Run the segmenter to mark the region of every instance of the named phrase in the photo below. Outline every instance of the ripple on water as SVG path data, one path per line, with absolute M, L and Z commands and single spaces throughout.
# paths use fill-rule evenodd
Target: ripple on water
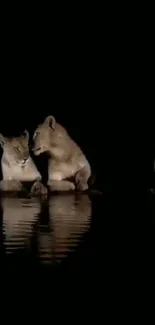
M 85 194 L 79 194 L 77 195 L 55 195 L 46 201 L 42 201 L 36 198 L 9 198 L 5 197 L 0 200 L 2 220 L 1 232 L 3 233 L 3 243 L 4 251 L 6 256 L 12 254 L 16 255 L 19 250 L 25 251 L 25 250 L 39 259 L 41 263 L 49 263 L 54 264 L 61 261 L 63 259 L 68 255 L 70 251 L 74 251 L 82 240 L 82 235 L 89 231 L 91 220 L 92 206 L 90 198 Z

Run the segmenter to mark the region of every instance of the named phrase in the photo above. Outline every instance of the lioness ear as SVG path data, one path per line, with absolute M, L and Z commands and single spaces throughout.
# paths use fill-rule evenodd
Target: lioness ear
M 53 116 L 48 116 L 47 118 L 46 116 L 45 123 L 47 123 L 50 128 L 55 129 L 56 120 L 55 119 Z
M 0 144 L 3 148 L 5 141 L 5 139 L 3 135 L 1 133 L 0 136 Z
M 27 138 L 29 141 L 29 133 L 26 129 L 23 133 L 23 136 Z

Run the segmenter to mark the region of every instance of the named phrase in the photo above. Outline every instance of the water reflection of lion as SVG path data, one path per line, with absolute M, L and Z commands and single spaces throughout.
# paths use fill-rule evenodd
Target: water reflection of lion
M 40 232 L 40 236 L 38 237 L 40 242 L 40 256 L 43 261 L 53 261 L 53 263 L 57 262 L 63 259 L 67 255 L 70 250 L 74 250 L 78 244 L 83 234 L 88 231 L 90 225 L 91 217 L 91 202 L 87 194 L 80 194 L 76 196 L 71 194 L 72 195 L 63 195 L 53 196 L 49 202 L 49 213 L 51 229 L 51 233 L 47 232 Z

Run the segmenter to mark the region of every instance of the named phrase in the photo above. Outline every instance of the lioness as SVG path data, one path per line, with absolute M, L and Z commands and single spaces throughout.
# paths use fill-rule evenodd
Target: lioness
M 82 191 L 88 189 L 88 180 L 91 174 L 91 168 L 84 154 L 80 148 L 71 138 L 67 131 L 63 126 L 56 122 L 56 119 L 52 116 L 47 116 L 44 121 L 35 131 L 33 137 L 33 142 L 34 144 L 33 151 L 35 155 L 39 155 L 44 152 L 48 152 L 50 156 L 48 167 L 48 185 L 51 191 L 67 191 L 76 189 Z
M 20 191 L 24 188 L 21 182 L 35 182 L 31 189 L 31 194 L 46 194 L 47 190 L 41 182 L 41 176 L 34 163 L 30 156 L 29 149 L 29 134 L 27 130 L 20 136 L 18 137 L 7 138 L 0 134 L 0 143 L 3 149 L 3 153 L 1 162 L 3 179 L 0 183 L 0 191 Z

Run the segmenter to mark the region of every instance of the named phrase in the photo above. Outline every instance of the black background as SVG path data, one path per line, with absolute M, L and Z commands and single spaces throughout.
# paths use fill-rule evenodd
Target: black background
M 97 222 L 97 235 L 99 231 L 101 252 L 98 261 L 102 261 L 104 240 L 102 234 L 104 230 L 110 239 L 111 246 L 107 251 L 108 258 L 113 260 L 111 270 L 122 275 L 129 270 L 128 281 L 135 272 L 138 262 L 141 266 L 137 279 L 143 270 L 147 269 L 154 256 L 154 226 L 152 226 L 152 216 L 154 216 L 154 208 L 150 208 L 146 199 L 141 194 L 141 190 L 155 186 L 155 179 L 153 169 L 153 160 L 155 155 L 154 102 L 152 94 L 154 90 L 152 79 L 154 75 L 151 59 L 153 43 L 149 38 L 145 25 L 137 23 L 136 29 L 133 17 L 128 20 L 126 12 L 120 12 L 121 20 L 111 3 L 110 10 L 89 14 L 88 9 L 84 12 L 82 7 L 79 16 L 75 18 L 75 10 L 69 15 L 69 19 L 60 7 L 56 16 L 54 11 L 40 15 L 30 9 L 27 18 L 23 21 L 23 12 L 19 14 L 20 21 L 13 19 L 13 24 L 8 25 L 7 19 L 2 26 L 1 51 L 1 79 L 0 132 L 12 136 L 28 129 L 32 136 L 34 128 L 49 114 L 54 115 L 59 122 L 63 124 L 85 152 L 91 164 L 96 175 L 96 189 L 113 189 L 113 195 L 105 198 L 100 206 L 96 203 L 96 211 L 101 210 L 99 218 L 93 217 Z M 45 175 L 47 170 L 44 158 L 38 156 L 36 162 L 41 170 Z M 140 16 L 139 7 L 135 22 Z M 151 198 L 151 207 L 155 198 Z M 133 7 L 132 14 L 136 11 Z M 144 14 L 142 18 L 145 24 Z
M 88 157 L 97 177 L 97 186 L 102 188 L 110 184 L 116 189 L 122 186 L 136 188 L 154 186 L 153 160 L 155 155 L 153 102 L 151 100 L 152 89 L 150 60 L 144 55 L 143 46 L 145 35 L 141 29 L 132 31 L 129 27 L 123 28 L 124 24 L 112 20 L 105 19 L 105 14 L 103 19 L 97 19 L 96 15 L 89 23 L 84 17 L 79 20 L 71 15 L 69 20 L 64 18 L 60 25 L 60 20 L 46 19 L 43 26 L 43 20 L 38 20 L 36 16 L 27 21 L 20 15 L 20 22 L 14 21 L 13 25 L 3 25 L 1 45 L 2 49 L 1 68 L 1 107 L 0 132 L 7 135 L 16 135 L 28 128 L 31 136 L 35 128 L 47 115 L 51 114 L 55 116 L 57 120 L 65 126 L 75 141 L 77 141 Z M 39 156 L 36 163 L 45 171 L 44 164 Z

